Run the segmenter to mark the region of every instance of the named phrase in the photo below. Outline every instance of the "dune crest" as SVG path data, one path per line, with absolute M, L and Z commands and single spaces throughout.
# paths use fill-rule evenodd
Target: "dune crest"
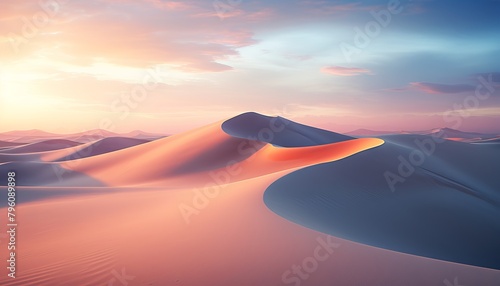
M 253 112 L 247 112 L 227 120 L 222 125 L 222 129 L 228 134 L 234 137 L 260 141 L 283 147 L 299 147 L 319 145 L 334 143 L 353 139 L 355 138 L 297 123 L 281 117 L 274 117 L 266 116 Z

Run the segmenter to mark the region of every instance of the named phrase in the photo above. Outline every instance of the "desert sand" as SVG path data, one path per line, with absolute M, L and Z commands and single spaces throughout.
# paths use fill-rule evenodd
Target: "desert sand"
M 421 240 L 411 237 L 406 245 L 398 232 L 387 226 L 407 222 L 420 231 L 427 231 L 422 215 L 427 209 L 411 188 L 443 186 L 435 190 L 450 196 L 441 199 L 461 199 L 478 204 L 460 217 L 456 225 L 468 227 L 471 222 L 496 214 L 498 193 L 492 173 L 483 174 L 474 163 L 447 169 L 470 158 L 457 159 L 453 155 L 465 146 L 474 146 L 470 156 L 486 156 L 499 148 L 488 145 L 452 142 L 425 164 L 428 173 L 454 179 L 469 175 L 471 184 L 458 195 L 453 191 L 461 181 L 446 184 L 435 175 L 422 178 L 420 170 L 413 180 L 422 180 L 422 186 L 411 182 L 393 192 L 384 193 L 377 176 L 385 169 L 391 169 L 401 149 L 408 153 L 413 138 L 355 138 L 302 125 L 287 120 L 250 113 L 184 133 L 147 142 L 118 138 L 93 147 L 92 143 L 54 149 L 41 148 L 37 150 L 32 145 L 14 146 L 7 152 L 0 151 L 0 174 L 14 170 L 18 179 L 18 258 L 17 279 L 8 278 L 5 267 L 0 273 L 0 285 L 317 285 L 498 285 L 500 271 L 446 261 L 421 257 L 427 255 L 405 251 L 410 247 L 422 246 Z M 489 234 L 495 235 L 499 217 L 491 217 L 475 230 L 487 232 L 466 238 L 488 243 Z M 487 244 L 482 246 L 468 245 L 473 250 L 497 249 Z M 445 213 L 436 209 L 426 215 L 440 218 Z M 408 199 L 423 209 L 407 210 Z M 8 257 L 3 238 L 0 256 Z M 27 154 L 11 150 L 27 146 Z M 445 237 L 460 244 L 466 239 Z M 260 129 L 247 128 L 257 121 Z M 461 263 L 477 264 L 476 258 Z M 478 211 L 489 203 L 490 210 Z M 448 232 L 439 229 L 438 238 Z M 498 167 L 494 161 L 487 168 Z M 461 224 L 470 216 L 472 221 Z M 7 212 L 3 205 L 0 214 Z M 449 173 L 441 173 L 441 166 Z M 3 187 L 6 178 L 0 178 Z M 466 192 L 477 191 L 474 196 Z M 373 181 L 375 188 L 368 188 Z

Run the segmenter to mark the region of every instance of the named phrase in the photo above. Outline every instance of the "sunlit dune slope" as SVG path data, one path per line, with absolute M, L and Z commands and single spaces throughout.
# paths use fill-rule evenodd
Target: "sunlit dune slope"
M 171 186 L 188 178 L 194 179 L 207 176 L 206 170 L 216 172 L 230 168 L 238 168 L 244 171 L 230 177 L 232 181 L 253 177 L 292 168 L 339 159 L 382 144 L 383 140 L 370 138 L 356 139 L 326 145 L 295 148 L 279 148 L 259 141 L 232 137 L 221 129 L 219 122 L 196 130 L 147 143 L 108 154 L 61 163 L 61 167 L 76 172 L 84 174 L 107 185 L 112 186 L 146 184 L 154 184 L 161 185 L 168 181 Z M 279 138 L 281 133 L 277 132 L 272 136 Z

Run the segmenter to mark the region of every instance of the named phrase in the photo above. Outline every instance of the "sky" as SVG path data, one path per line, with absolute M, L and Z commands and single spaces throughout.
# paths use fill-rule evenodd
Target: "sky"
M 230 0 L 180 1 L 148 0 L 22 0 L 24 1 L 0 1 L 0 131 L 38 129 L 58 133 L 73 133 L 94 129 L 105 129 L 115 132 L 138 130 L 168 134 L 178 133 L 250 111 L 285 117 L 298 122 L 340 132 L 364 129 L 391 131 L 411 131 L 445 127 L 478 132 L 500 133 L 500 1 L 411 0 L 359 1 L 297 0 L 275 1 Z

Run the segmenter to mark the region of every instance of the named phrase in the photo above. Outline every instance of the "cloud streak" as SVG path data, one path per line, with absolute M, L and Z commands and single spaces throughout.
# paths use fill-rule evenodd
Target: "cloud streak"
M 371 70 L 360 68 L 349 67 L 333 66 L 327 66 L 322 68 L 321 67 L 321 72 L 337 76 L 354 76 L 366 74 L 372 74 Z
M 433 94 L 453 94 L 474 91 L 476 87 L 474 85 L 466 84 L 445 84 L 439 83 L 417 82 L 410 83 L 410 87 L 426 93 Z

